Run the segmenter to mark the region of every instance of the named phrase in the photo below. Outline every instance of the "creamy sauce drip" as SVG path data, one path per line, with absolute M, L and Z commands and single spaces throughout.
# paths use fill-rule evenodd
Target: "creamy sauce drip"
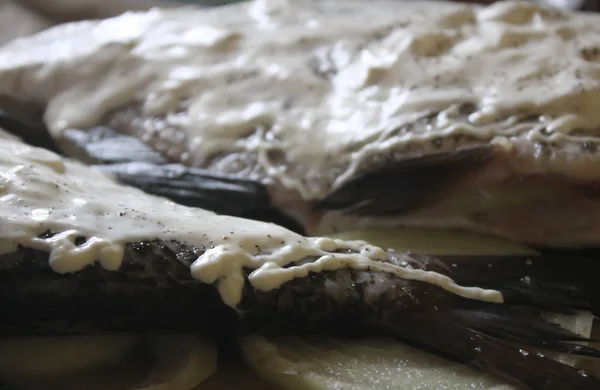
M 0 140 L 7 139 L 15 141 L 19 141 L 19 138 L 16 136 L 8 132 L 1 128 L 0 129 Z
M 138 104 L 150 124 L 153 117 L 164 118 L 159 138 L 185 144 L 186 154 L 164 145 L 166 155 L 174 153 L 190 164 L 207 167 L 214 155 L 254 154 L 265 179 L 298 193 L 305 199 L 319 198 L 352 176 L 369 157 L 399 153 L 431 153 L 456 146 L 453 141 L 441 146 L 438 141 L 461 135 L 497 144 L 500 149 L 522 151 L 545 163 L 534 169 L 561 172 L 587 178 L 600 178 L 600 171 L 589 155 L 579 153 L 584 142 L 597 142 L 600 120 L 600 15 L 559 12 L 528 2 L 500 2 L 487 7 L 445 3 L 384 1 L 286 0 L 260 0 L 211 10 L 159 10 L 128 14 L 104 21 L 84 22 L 59 26 L 31 38 L 21 39 L 0 49 L 0 92 L 47 104 L 46 121 L 57 138 L 65 128 L 93 126 L 109 111 L 129 104 Z M 538 141 L 557 143 L 564 153 L 553 154 L 550 163 L 535 146 Z M 475 107 L 466 117 L 457 119 L 458 107 L 465 104 Z M 403 131 L 429 113 L 434 115 L 430 123 Z
M 125 244 L 154 239 L 175 240 L 192 245 L 204 251 L 190 267 L 193 277 L 205 283 L 218 283 L 218 289 L 225 303 L 233 307 L 239 303 L 244 283 L 243 268 L 247 267 L 253 270 L 248 279 L 252 286 L 263 291 L 274 289 L 294 278 L 305 276 L 309 273 L 348 267 L 391 273 L 401 278 L 431 283 L 464 297 L 502 303 L 502 296 L 499 292 L 456 285 L 450 278 L 436 273 L 409 269 L 388 263 L 386 252 L 364 242 L 302 237 L 277 225 L 219 215 L 200 209 L 181 206 L 162 198 L 152 196 L 136 189 L 120 185 L 99 171 L 62 158 L 54 153 L 7 138 L 0 145 L 0 253 L 10 253 L 18 249 L 18 245 L 49 252 L 49 265 L 58 273 L 76 272 L 97 261 L 106 270 L 117 271 L 122 264 Z M 40 235 L 48 231 L 54 233 L 52 237 L 44 238 Z M 290 264 L 312 258 L 316 260 L 296 265 Z M 77 243 L 77 237 L 85 237 L 85 243 Z M 339 251 L 350 251 L 353 253 L 335 253 Z

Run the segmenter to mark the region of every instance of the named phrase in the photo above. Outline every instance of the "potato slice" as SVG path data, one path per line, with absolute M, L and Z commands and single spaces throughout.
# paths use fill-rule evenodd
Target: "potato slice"
M 101 367 L 118 363 L 134 350 L 141 340 L 139 336 L 124 334 L 117 335 L 113 334 L 106 335 L 72 336 L 42 337 L 21 337 L 6 339 L 0 339 L 0 374 L 15 376 L 24 375 L 63 375 L 96 369 Z
M 531 248 L 507 240 L 490 236 L 465 232 L 430 229 L 404 228 L 373 229 L 350 231 L 335 234 L 330 237 L 347 240 L 362 240 L 385 249 L 391 248 L 400 251 L 408 251 L 416 253 L 432 255 L 534 255 L 538 253 Z
M 136 390 L 191 390 L 217 371 L 217 349 L 214 344 L 195 336 L 189 335 L 165 335 L 158 337 L 151 341 L 151 350 L 156 362 L 155 368 L 141 384 L 137 386 Z
M 368 339 L 357 342 L 328 339 L 313 339 L 283 338 L 270 341 L 261 336 L 251 335 L 243 338 L 241 342 L 242 352 L 248 364 L 262 376 L 286 389 L 309 390 L 341 389 L 348 390 L 364 390 L 378 388 L 393 390 L 425 389 L 486 389 L 503 390 L 514 389 L 491 376 L 474 370 L 466 366 L 446 360 L 390 339 Z
M 10 361 L 11 356 L 18 356 L 10 365 L 4 364 L 1 374 L 7 380 L 23 389 L 39 390 L 48 388 L 57 389 L 77 389 L 81 388 L 106 389 L 109 385 L 111 389 L 150 390 L 192 390 L 216 371 L 217 353 L 215 345 L 196 336 L 175 334 L 152 336 L 143 341 L 141 336 L 78 336 L 11 339 L 10 342 L 2 342 L 0 361 Z M 142 344 L 148 352 L 145 356 L 131 352 L 142 352 Z
M 414 348 L 392 339 L 378 339 L 374 338 L 357 341 L 341 341 L 331 338 L 323 339 L 275 338 L 270 340 L 258 335 L 246 335 L 241 340 L 242 354 L 250 367 L 263 377 L 287 390 L 324 390 L 329 389 L 362 390 L 378 388 L 394 390 L 476 389 L 508 390 L 514 387 L 493 376 Z M 585 312 L 577 316 L 545 315 L 548 320 L 556 323 L 583 336 L 589 337 L 592 330 L 593 315 Z M 559 356 L 560 361 L 573 365 L 582 361 L 578 356 Z

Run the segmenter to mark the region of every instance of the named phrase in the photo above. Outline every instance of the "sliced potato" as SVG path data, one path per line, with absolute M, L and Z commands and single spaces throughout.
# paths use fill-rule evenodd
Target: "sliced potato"
M 0 339 L 0 374 L 11 375 L 63 375 L 96 369 L 101 367 L 118 363 L 134 350 L 141 340 L 139 336 L 124 334 L 119 335 L 109 334 L 111 335 L 39 337 L 21 337 L 6 339 Z
M 390 339 L 370 339 L 356 342 L 327 339 L 302 340 L 297 338 L 283 338 L 270 341 L 261 336 L 251 335 L 243 338 L 241 342 L 243 354 L 249 365 L 261 375 L 286 389 L 313 390 L 342 389 L 346 390 L 389 389 L 407 390 L 412 389 L 486 389 L 503 390 L 514 389 L 495 378 L 462 365 L 446 360 Z
M 302 390 L 324 390 L 329 389 L 362 390 L 381 388 L 390 390 L 431 389 L 482 389 L 505 390 L 516 388 L 493 376 L 414 348 L 391 339 L 369 339 L 357 341 L 340 341 L 330 338 L 324 339 L 275 338 L 270 340 L 258 335 L 249 335 L 242 338 L 241 343 L 243 356 L 249 365 L 260 375 L 285 389 Z M 545 315 L 546 319 L 559 324 L 565 328 L 586 337 L 591 336 L 593 316 L 586 312 L 576 316 L 568 316 L 549 314 Z M 582 361 L 577 356 L 559 356 L 560 361 L 573 365 Z
M 217 349 L 214 344 L 195 336 L 181 335 L 164 335 L 151 340 L 151 350 L 156 362 L 155 368 L 143 382 L 137 386 L 135 390 L 191 390 L 217 371 Z
M 39 390 L 44 389 L 108 389 L 149 390 L 192 390 L 216 371 L 217 351 L 214 345 L 195 336 L 181 335 L 164 335 L 148 337 L 145 341 L 139 336 L 108 336 L 90 336 L 34 338 L 15 339 L 4 343 L 2 359 L 7 360 L 16 353 L 18 358 L 12 364 L 3 366 L 4 372 L 0 372 L 8 380 L 24 389 Z M 133 350 L 141 352 L 142 342 L 148 351 L 152 361 L 139 354 L 133 355 Z
M 330 237 L 347 240 L 361 240 L 366 241 L 373 245 L 386 249 L 392 248 L 398 251 L 406 251 L 423 254 L 434 255 L 534 255 L 538 253 L 531 248 L 507 240 L 491 236 L 464 232 L 432 229 L 404 228 L 382 228 L 376 229 L 349 231 L 335 234 Z

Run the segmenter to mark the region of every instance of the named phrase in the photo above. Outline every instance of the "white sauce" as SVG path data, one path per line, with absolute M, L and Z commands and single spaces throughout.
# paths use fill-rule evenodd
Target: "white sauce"
M 437 285 L 453 293 L 469 298 L 502 303 L 502 295 L 496 291 L 457 286 L 449 277 L 432 272 L 408 269 L 385 262 L 387 254 L 381 249 L 359 241 L 346 241 L 323 238 L 306 238 L 273 224 L 218 215 L 201 209 L 188 208 L 119 184 L 99 171 L 62 158 L 54 153 L 7 138 L 0 145 L 0 253 L 10 253 L 18 249 L 18 245 L 50 252 L 49 265 L 58 273 L 76 272 L 97 261 L 104 269 L 116 271 L 122 264 L 125 244 L 151 239 L 176 240 L 207 250 L 192 264 L 191 271 L 193 277 L 205 283 L 218 283 L 219 291 L 225 304 L 235 307 L 240 300 L 244 282 L 243 267 L 254 269 L 248 279 L 253 287 L 266 292 L 294 278 L 305 276 L 311 271 L 317 272 L 348 267 L 387 272 L 404 279 L 417 280 Z M 294 266 L 289 263 L 301 261 L 314 256 L 314 261 Z M 88 239 L 84 244 L 76 245 L 75 240 L 79 235 Z M 56 234 L 50 238 L 39 238 L 46 230 Z M 347 248 L 355 252 L 350 254 L 333 253 Z
M 7 139 L 16 141 L 20 139 L 16 136 L 8 132 L 1 128 L 0 129 L 0 140 Z
M 539 170 L 560 172 L 586 178 L 600 178 L 600 165 L 591 163 L 592 155 L 577 153 L 583 141 L 597 141 L 600 112 L 600 15 L 552 11 L 530 2 L 500 2 L 487 7 L 428 2 L 332 0 L 261 0 L 207 11 L 190 9 L 130 13 L 106 21 L 69 24 L 12 43 L 0 49 L 0 93 L 47 104 L 46 121 L 57 138 L 65 128 L 93 126 L 108 111 L 132 103 L 142 105 L 145 117 L 165 117 L 164 125 L 178 131 L 161 131 L 166 144 L 154 145 L 166 154 L 175 153 L 167 143 L 184 137 L 190 165 L 206 166 L 214 155 L 256 154 L 262 178 L 300 194 L 303 199 L 317 199 L 349 178 L 368 157 L 396 153 L 426 153 L 434 150 L 430 141 L 440 137 L 448 141 L 434 149 L 455 148 L 451 135 L 468 135 L 544 162 Z M 559 142 L 565 155 L 555 153 L 549 163 L 531 147 L 536 140 Z M 441 111 L 430 123 L 398 135 L 393 131 L 428 113 Z M 477 109 L 467 118 L 457 118 L 457 104 L 472 103 Z M 522 119 L 533 114 L 537 118 L 531 123 Z

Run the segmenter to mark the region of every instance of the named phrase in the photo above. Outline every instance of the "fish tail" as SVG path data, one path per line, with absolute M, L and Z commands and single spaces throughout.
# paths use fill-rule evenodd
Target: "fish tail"
M 492 145 L 481 145 L 452 151 L 388 162 L 356 176 L 316 203 L 315 207 L 319 210 L 339 210 L 349 215 L 362 216 L 385 216 L 402 214 L 424 206 L 438 198 L 443 191 L 454 188 L 459 180 L 490 162 L 498 152 Z
M 452 269 L 452 277 L 458 284 L 474 285 L 501 291 L 506 301 L 512 304 L 526 305 L 540 309 L 565 314 L 571 314 L 576 310 L 588 310 L 597 317 L 600 313 L 600 288 L 597 275 L 600 275 L 600 253 L 585 251 L 548 251 L 539 256 L 442 256 L 437 258 Z
M 443 314 L 434 318 L 423 318 L 417 321 L 406 323 L 399 329 L 395 331 L 407 336 L 406 342 L 425 349 L 480 370 L 493 374 L 513 383 L 533 389 L 559 390 L 578 389 L 600 389 L 600 379 L 586 371 L 575 368 L 557 361 L 546 355 L 546 350 L 525 345 L 518 339 L 496 337 L 481 331 L 472 328 L 460 321 L 456 314 L 450 315 L 451 319 L 443 318 Z
M 58 148 L 43 122 L 43 110 L 33 106 L 16 101 L 5 96 L 0 96 L 0 128 L 20 138 L 25 142 L 33 146 L 42 147 L 58 153 Z
M 554 360 L 548 356 L 559 354 L 587 356 L 595 359 L 600 358 L 600 351 L 584 345 L 574 343 L 592 341 L 587 337 L 579 335 L 549 321 L 545 314 L 580 315 L 581 309 L 597 315 L 600 292 L 596 279 L 600 268 L 600 262 L 597 255 L 583 252 L 559 253 L 550 252 L 537 256 L 443 256 L 435 258 L 451 269 L 451 277 L 459 284 L 499 290 L 503 294 L 505 302 L 501 304 L 494 304 L 452 296 L 442 305 L 438 305 L 425 316 L 411 319 L 399 314 L 390 320 L 385 320 L 386 327 L 393 330 L 402 340 L 473 367 L 534 388 L 553 389 L 600 389 L 600 379 L 589 373 Z

